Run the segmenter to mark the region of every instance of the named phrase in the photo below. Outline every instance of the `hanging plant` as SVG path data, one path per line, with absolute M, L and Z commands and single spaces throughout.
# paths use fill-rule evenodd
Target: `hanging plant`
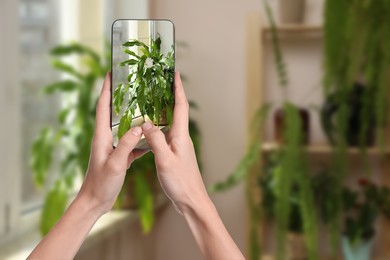
M 390 5 L 389 1 L 360 1 L 356 0 L 346 1 L 329 0 L 325 1 L 324 24 L 325 43 L 324 50 L 325 63 L 324 90 L 326 100 L 332 99 L 333 104 L 338 107 L 333 117 L 332 128 L 338 131 L 332 141 L 335 146 L 335 152 L 332 171 L 335 175 L 337 196 L 334 202 L 339 210 L 330 223 L 332 245 L 335 253 L 340 241 L 340 225 L 341 217 L 340 213 L 343 207 L 341 198 L 342 194 L 341 186 L 348 171 L 348 159 L 347 150 L 350 143 L 351 116 L 358 117 L 359 127 L 352 130 L 357 132 L 357 142 L 364 156 L 369 143 L 368 139 L 373 128 L 375 132 L 376 145 L 383 149 L 385 145 L 384 138 L 384 133 L 386 125 L 387 111 L 388 79 L 390 64 L 390 53 L 388 49 L 390 42 L 390 21 L 389 17 Z M 357 115 L 356 107 L 350 105 L 351 95 L 354 91 L 356 81 L 361 82 L 366 94 L 362 95 L 360 101 L 360 108 Z M 325 122 L 324 129 L 328 127 Z

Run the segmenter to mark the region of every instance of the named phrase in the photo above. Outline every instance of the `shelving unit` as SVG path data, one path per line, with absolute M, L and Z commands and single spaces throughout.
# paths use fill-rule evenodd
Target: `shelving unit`
M 274 66 L 274 64 L 264 64 L 264 54 L 273 50 L 264 50 L 264 41 L 269 40 L 271 33 L 271 28 L 263 24 L 261 17 L 259 13 L 253 13 L 248 15 L 247 20 L 247 49 L 246 57 L 247 65 L 246 69 L 247 75 L 247 104 L 246 110 L 248 145 L 253 135 L 259 134 L 264 136 L 264 132 L 260 133 L 253 133 L 251 124 L 254 116 L 259 107 L 266 103 L 266 87 L 264 83 L 264 69 L 268 66 Z M 285 25 L 277 27 L 277 31 L 281 40 L 297 39 L 302 40 L 317 38 L 321 45 L 322 41 L 323 31 L 321 25 Z M 386 130 L 387 138 L 387 142 L 384 151 L 376 147 L 368 148 L 366 152 L 369 158 L 377 161 L 381 171 L 382 178 L 381 183 L 390 187 L 390 129 Z M 374 259 L 390 259 L 390 255 L 386 251 L 389 244 L 390 246 L 390 222 L 381 217 L 378 223 L 379 227 L 374 252 Z M 247 181 L 248 194 L 256 204 L 261 202 L 261 192 L 257 184 L 260 169 L 263 165 L 256 165 L 249 175 Z M 334 155 L 334 151 L 330 145 L 325 143 L 313 143 L 305 147 L 306 155 L 327 158 Z M 278 150 L 280 146 L 272 140 L 266 139 L 261 148 L 262 153 L 265 157 Z M 348 148 L 347 152 L 349 157 L 359 159 L 361 152 L 359 148 Z M 258 231 L 260 235 L 261 242 L 264 246 L 264 234 L 269 228 L 265 227 L 259 222 L 259 226 Z M 267 255 L 266 259 L 272 259 L 272 256 Z M 250 233 L 248 225 L 248 238 Z M 322 256 L 321 260 L 328 258 Z
M 277 27 L 277 31 L 280 33 L 296 33 L 294 34 L 300 33 L 298 34 L 307 33 L 317 33 L 321 34 L 322 32 L 322 26 L 320 25 L 295 25 L 291 24 L 293 25 L 285 25 L 279 26 Z M 271 27 L 268 26 L 264 26 L 261 28 L 262 32 L 266 34 L 271 32 Z
M 334 151 L 332 147 L 328 144 L 311 144 L 305 147 L 305 151 L 309 154 L 323 155 L 327 156 L 333 154 Z M 274 142 L 265 142 L 264 144 L 263 142 L 261 149 L 263 153 L 270 153 L 278 151 L 280 149 L 280 145 Z M 376 147 L 373 147 L 366 150 L 366 154 L 369 156 L 379 156 L 382 154 L 386 155 L 390 155 L 390 148 L 385 148 L 383 152 L 381 149 Z M 347 151 L 348 155 L 353 156 L 357 156 L 362 155 L 362 151 L 357 147 L 350 147 Z

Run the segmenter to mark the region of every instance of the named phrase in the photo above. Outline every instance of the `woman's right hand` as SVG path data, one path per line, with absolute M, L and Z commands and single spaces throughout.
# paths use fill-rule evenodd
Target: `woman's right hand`
M 183 86 L 181 80 L 180 75 L 177 71 L 175 74 L 175 102 L 173 123 L 166 139 L 162 132 L 157 127 L 150 123 L 143 124 L 142 128 L 146 139 L 151 147 L 154 154 L 157 172 L 160 183 L 165 193 L 171 200 L 177 210 L 181 215 L 185 209 L 192 209 L 202 201 L 209 199 L 200 174 L 192 141 L 189 135 L 189 128 L 188 130 L 189 121 L 188 117 L 189 113 L 189 105 L 184 92 Z
M 158 177 L 161 185 L 166 194 L 171 200 L 178 212 L 183 215 L 190 228 L 205 259 L 244 259 L 244 257 L 226 229 L 207 193 L 206 189 L 202 180 L 196 158 L 193 144 L 189 135 L 188 125 L 189 105 L 185 95 L 179 73 L 175 73 L 175 103 L 173 123 L 166 139 L 163 133 L 155 126 L 147 122 L 142 126 L 144 134 L 154 154 Z

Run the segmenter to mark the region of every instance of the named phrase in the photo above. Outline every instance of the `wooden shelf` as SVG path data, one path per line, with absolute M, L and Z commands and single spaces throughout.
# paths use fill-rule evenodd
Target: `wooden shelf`
M 323 33 L 322 26 L 320 25 L 281 25 L 283 26 L 278 26 L 276 29 L 280 40 L 284 39 L 297 38 L 301 39 L 302 38 L 322 39 Z M 261 33 L 265 39 L 269 40 L 271 37 L 271 27 L 267 26 L 261 28 Z
M 311 144 L 307 146 L 306 145 L 305 149 L 308 153 L 313 154 L 332 154 L 334 151 L 334 147 L 331 146 L 327 144 Z M 276 143 L 272 142 L 267 142 L 269 143 L 263 143 L 262 146 L 262 152 L 265 153 L 269 153 L 277 151 L 280 147 L 280 145 Z M 373 156 L 379 155 L 382 153 L 381 152 L 380 148 L 374 147 L 367 149 L 367 154 Z M 357 147 L 350 147 L 352 148 L 348 148 L 348 154 L 353 155 L 359 155 L 361 154 L 361 150 Z M 384 152 L 386 155 L 390 155 L 390 148 L 385 148 Z
M 320 25 L 311 25 L 303 24 L 299 25 L 292 24 L 288 25 L 278 25 L 276 29 L 277 29 L 278 32 L 287 33 L 322 33 L 322 26 Z M 271 27 L 269 26 L 264 26 L 266 27 L 262 27 L 262 29 L 263 33 L 267 33 L 271 32 Z

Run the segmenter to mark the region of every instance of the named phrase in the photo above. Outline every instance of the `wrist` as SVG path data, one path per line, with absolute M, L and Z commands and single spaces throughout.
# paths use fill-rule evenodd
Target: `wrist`
M 182 214 L 186 219 L 193 218 L 202 219 L 207 217 L 216 212 L 216 209 L 214 205 L 209 197 L 206 192 L 206 194 L 205 195 L 199 196 L 196 198 L 185 204 L 181 209 Z
M 98 219 L 107 212 L 101 208 L 101 207 L 99 203 L 95 200 L 91 199 L 83 193 L 79 193 L 73 201 L 71 206 L 75 207 L 86 215 L 91 217 L 92 218 L 97 220 Z

